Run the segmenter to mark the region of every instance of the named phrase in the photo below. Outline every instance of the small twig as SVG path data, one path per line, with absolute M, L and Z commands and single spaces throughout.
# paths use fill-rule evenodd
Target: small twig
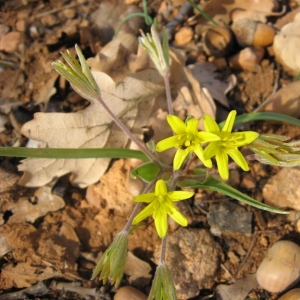
M 175 28 L 184 20 L 185 16 L 189 14 L 192 10 L 192 5 L 191 7 L 190 3 L 186 2 L 181 8 L 177 16 L 172 20 L 165 26 L 168 37 L 168 40 L 172 40 Z
M 57 8 L 41 13 L 31 17 L 32 20 L 43 17 L 47 15 L 56 13 L 63 10 L 75 7 L 81 5 L 85 4 L 88 1 L 86 1 L 82 3 L 74 3 L 67 5 L 64 6 L 60 8 Z
M 235 278 L 234 277 L 224 265 L 225 264 L 221 264 L 221 268 L 230 276 L 233 281 L 235 281 Z
M 210 213 L 202 208 L 201 207 L 198 203 L 193 204 L 195 205 L 197 209 L 199 209 L 203 214 L 207 215 Z
M 194 154 L 193 152 L 189 159 L 181 175 L 187 174 L 188 171 L 191 165 L 191 164 L 195 158 L 196 154 L 195 156 L 195 152 Z M 187 178 L 186 176 L 185 178 Z
M 249 257 L 255 245 L 257 238 L 257 233 L 256 231 L 253 235 L 253 237 L 249 248 L 245 257 L 242 261 L 235 273 L 235 276 L 243 266 Z

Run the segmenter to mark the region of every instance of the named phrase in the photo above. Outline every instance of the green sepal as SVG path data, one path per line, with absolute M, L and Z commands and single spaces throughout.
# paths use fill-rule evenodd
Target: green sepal
M 161 170 L 155 163 L 151 162 L 148 162 L 141 165 L 130 172 L 130 177 L 134 179 L 139 178 L 140 178 L 146 182 L 150 183 L 151 182 L 157 177 Z

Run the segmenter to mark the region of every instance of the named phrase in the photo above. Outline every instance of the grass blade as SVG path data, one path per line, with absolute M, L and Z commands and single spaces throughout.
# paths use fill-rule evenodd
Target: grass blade
M 36 148 L 14 147 L 0 147 L 0 156 L 19 157 L 42 158 L 72 159 L 77 158 L 134 158 L 143 160 L 148 161 L 147 156 L 143 152 L 136 150 L 117 148 L 60 148 Z

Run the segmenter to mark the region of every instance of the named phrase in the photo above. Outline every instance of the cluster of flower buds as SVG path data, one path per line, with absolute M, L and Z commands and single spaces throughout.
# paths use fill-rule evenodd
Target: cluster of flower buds
M 285 167 L 289 167 L 296 166 L 300 164 L 300 141 L 288 142 L 291 139 L 287 136 L 275 135 L 260 134 L 260 136 L 247 146 L 256 154 L 255 158 L 259 161 L 264 164 L 269 164 L 281 166 Z

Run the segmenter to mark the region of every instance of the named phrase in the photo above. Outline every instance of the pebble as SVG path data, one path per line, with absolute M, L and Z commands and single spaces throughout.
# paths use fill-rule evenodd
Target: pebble
M 26 30 L 26 24 L 25 20 L 21 19 L 22 20 L 18 20 L 16 23 L 16 29 L 20 32 L 25 32 Z
M 188 43 L 193 39 L 193 34 L 194 36 L 193 30 L 189 27 L 182 27 L 175 35 L 174 41 L 176 45 L 180 46 L 184 45 Z
M 216 272 L 220 269 L 220 263 L 224 258 L 222 250 L 219 244 L 214 239 L 208 230 L 202 229 L 186 229 L 182 227 L 172 234 L 168 235 L 167 244 L 166 263 L 172 274 L 178 299 L 189 299 L 197 296 L 202 288 L 212 288 L 213 284 L 211 279 L 215 276 Z M 160 247 L 158 247 L 155 252 L 155 262 L 158 263 L 160 256 Z
M 250 173 L 245 173 L 247 174 L 244 174 L 241 184 L 242 189 L 243 188 L 250 189 L 254 189 L 256 186 L 256 181 L 252 176 Z
M 145 294 L 134 288 L 129 286 L 126 286 L 119 289 L 118 290 L 114 297 L 114 300 L 147 300 L 147 296 Z
M 231 234 L 237 234 L 241 233 L 251 235 L 252 231 L 252 212 L 247 212 L 244 208 L 237 204 L 231 201 L 225 201 L 220 203 L 212 205 L 209 210 L 207 217 L 208 222 L 211 227 L 210 229 L 213 235 L 219 236 L 224 233 Z
M 267 182 L 263 188 L 263 194 L 266 204 L 279 208 L 284 209 L 290 208 L 296 210 L 300 211 L 300 188 L 299 184 L 300 172 L 300 167 L 293 167 L 291 168 L 283 168 Z
M 0 24 L 0 38 L 9 32 L 9 27 L 2 24 Z
M 65 9 L 63 12 L 63 14 L 66 18 L 71 19 L 72 19 L 76 16 L 77 12 L 76 9 L 72 8 L 68 8 L 70 9 Z
M 15 31 L 11 31 L 5 35 L 0 39 L 0 50 L 2 50 L 8 53 L 11 53 L 17 50 L 18 50 L 19 45 L 24 41 L 24 34 L 20 32 Z

